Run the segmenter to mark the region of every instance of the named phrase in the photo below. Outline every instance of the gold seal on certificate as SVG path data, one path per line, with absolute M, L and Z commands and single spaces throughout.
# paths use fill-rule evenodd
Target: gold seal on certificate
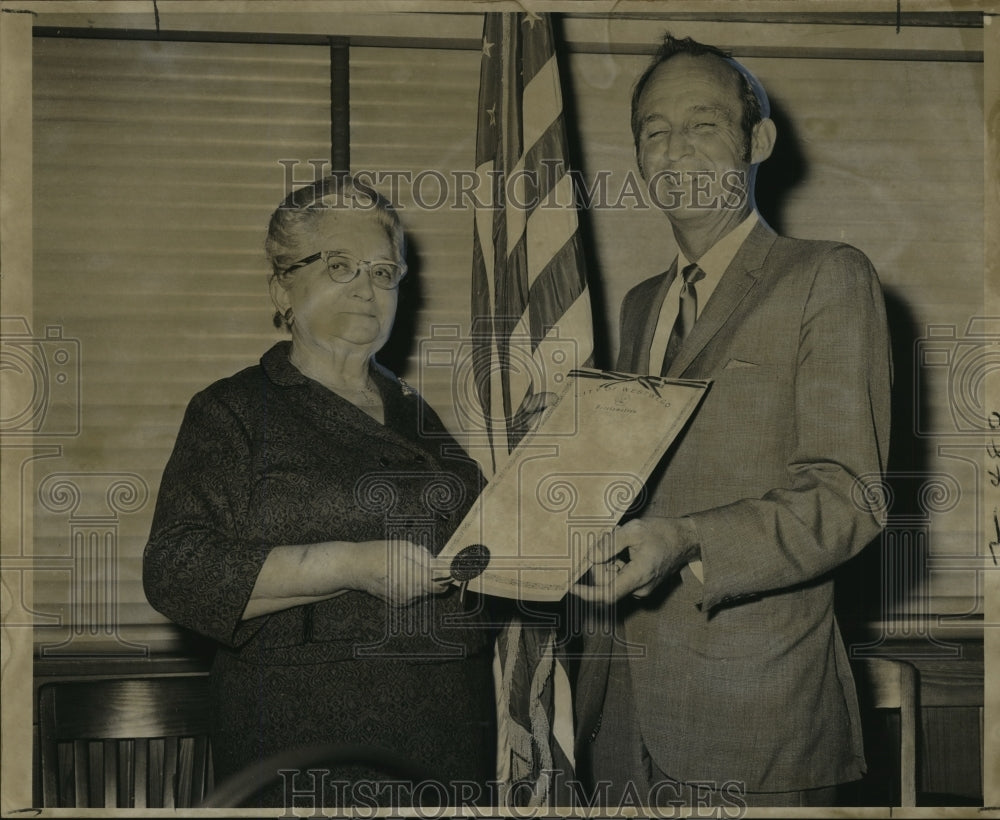
M 571 370 L 563 388 L 533 431 L 528 433 L 486 487 L 439 556 L 450 564 L 453 580 L 478 592 L 520 600 L 551 601 L 560 599 L 588 568 L 587 549 L 612 529 L 636 499 L 650 473 L 695 410 L 709 385 L 707 381 L 682 380 L 588 369 Z

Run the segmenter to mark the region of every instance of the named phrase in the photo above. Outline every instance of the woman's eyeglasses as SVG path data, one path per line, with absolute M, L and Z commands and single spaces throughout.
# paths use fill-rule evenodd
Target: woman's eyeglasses
M 364 269 L 374 286 L 386 290 L 396 289 L 406 272 L 406 267 L 395 262 L 384 260 L 362 260 L 338 251 L 320 251 L 297 261 L 282 272 L 283 276 L 321 259 L 326 265 L 326 272 L 332 281 L 339 283 L 348 283 L 354 280 Z

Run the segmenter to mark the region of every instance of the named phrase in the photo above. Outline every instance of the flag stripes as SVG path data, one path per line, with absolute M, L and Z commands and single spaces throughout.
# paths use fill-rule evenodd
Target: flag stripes
M 556 389 L 558 369 L 538 348 L 548 341 L 571 341 L 577 345 L 575 361 L 566 361 L 561 373 L 588 362 L 593 351 L 590 309 L 572 178 L 569 173 L 560 83 L 550 23 L 546 15 L 487 13 L 484 27 L 476 163 L 479 180 L 476 197 L 486 206 L 477 208 L 474 237 L 472 309 L 475 383 L 494 451 L 494 466 L 516 445 L 518 434 L 506 425 L 527 397 Z M 562 318 L 568 314 L 578 317 L 569 328 Z M 523 371 L 512 379 L 506 373 L 511 369 Z
M 494 471 L 517 444 L 524 429 L 510 423 L 527 400 L 544 392 L 557 392 L 570 369 L 590 364 L 593 344 L 592 319 L 572 176 L 569 171 L 560 79 L 550 19 L 545 14 L 485 13 L 476 147 L 477 197 L 473 243 L 472 300 L 473 374 L 492 453 Z M 556 645 L 556 633 L 549 623 L 515 618 L 500 632 L 495 667 L 498 681 L 498 779 L 528 789 L 527 805 L 541 806 L 554 803 L 553 768 L 570 778 L 573 772 L 573 728 L 569 681 Z

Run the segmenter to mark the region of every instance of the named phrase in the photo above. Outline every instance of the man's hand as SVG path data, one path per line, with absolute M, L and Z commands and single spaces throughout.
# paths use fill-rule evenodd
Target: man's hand
M 687 563 L 700 557 L 697 532 L 690 518 L 665 518 L 648 517 L 632 520 L 618 527 L 592 548 L 590 556 L 594 563 L 590 584 L 576 583 L 570 592 L 590 602 L 609 604 L 630 594 L 638 599 L 649 595 L 658 585 L 678 571 Z

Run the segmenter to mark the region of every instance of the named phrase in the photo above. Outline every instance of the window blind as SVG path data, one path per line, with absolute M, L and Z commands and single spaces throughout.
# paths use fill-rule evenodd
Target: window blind
M 370 176 L 376 188 L 396 205 L 407 234 L 412 272 L 402 290 L 395 335 L 379 358 L 418 389 L 462 441 L 465 429 L 461 400 L 456 411 L 452 367 L 434 363 L 443 361 L 431 351 L 458 350 L 469 329 L 473 215 L 471 199 L 458 194 L 456 182 L 464 172 L 474 171 L 476 114 L 481 53 L 458 50 L 351 47 L 351 143 L 352 171 Z
M 327 47 L 38 38 L 34 42 L 34 336 L 44 338 L 42 355 L 71 357 L 61 366 L 69 381 L 52 392 L 52 420 L 77 421 L 78 433 L 43 428 L 35 442 L 56 447 L 35 462 L 34 528 L 36 643 L 43 655 L 134 654 L 177 648 L 179 633 L 147 605 L 141 586 L 141 561 L 159 481 L 187 402 L 199 389 L 256 361 L 279 335 L 273 328 L 262 247 L 268 216 L 285 194 L 285 161 L 329 157 L 329 55 Z
M 35 337 L 58 332 L 79 361 L 78 395 L 62 393 L 51 419 L 67 419 L 79 408 L 79 434 L 44 437 L 35 464 L 35 606 L 40 619 L 62 622 L 37 631 L 46 652 L 175 650 L 179 634 L 147 606 L 139 586 L 140 562 L 158 482 L 186 403 L 199 388 L 256 360 L 274 339 L 261 249 L 267 216 L 283 194 L 285 167 L 294 166 L 297 182 L 312 178 L 308 161 L 329 156 L 329 53 L 326 47 L 35 39 Z M 896 347 L 895 429 L 890 465 L 897 502 L 914 513 L 899 534 L 917 545 L 893 572 L 912 573 L 874 617 L 981 612 L 975 571 L 958 569 L 976 551 L 974 493 L 976 466 L 956 428 L 954 367 L 934 362 L 957 362 L 970 319 L 982 310 L 982 66 L 978 63 L 781 57 L 744 59 L 770 91 L 779 118 L 778 171 L 764 170 L 761 183 L 781 193 L 761 200 L 765 216 L 787 235 L 845 240 L 871 256 L 885 287 Z M 466 201 L 436 203 L 438 181 L 473 168 L 479 51 L 356 47 L 350 51 L 351 166 L 382 180 L 376 187 L 396 202 L 410 240 L 412 278 L 403 291 L 396 332 L 380 359 L 417 387 L 462 439 L 450 368 L 428 365 L 427 350 L 468 333 L 472 212 Z M 629 88 L 647 58 L 629 54 L 573 53 L 565 59 L 569 126 L 586 183 L 607 174 L 608 200 L 582 216 L 604 365 L 615 361 L 618 305 L 630 285 L 667 267 L 675 251 L 665 217 L 619 197 L 625 177 L 635 169 L 628 123 Z M 112 587 L 117 591 L 115 636 L 90 627 Z M 92 556 L 115 545 L 117 560 L 77 565 L 72 541 L 89 538 Z

